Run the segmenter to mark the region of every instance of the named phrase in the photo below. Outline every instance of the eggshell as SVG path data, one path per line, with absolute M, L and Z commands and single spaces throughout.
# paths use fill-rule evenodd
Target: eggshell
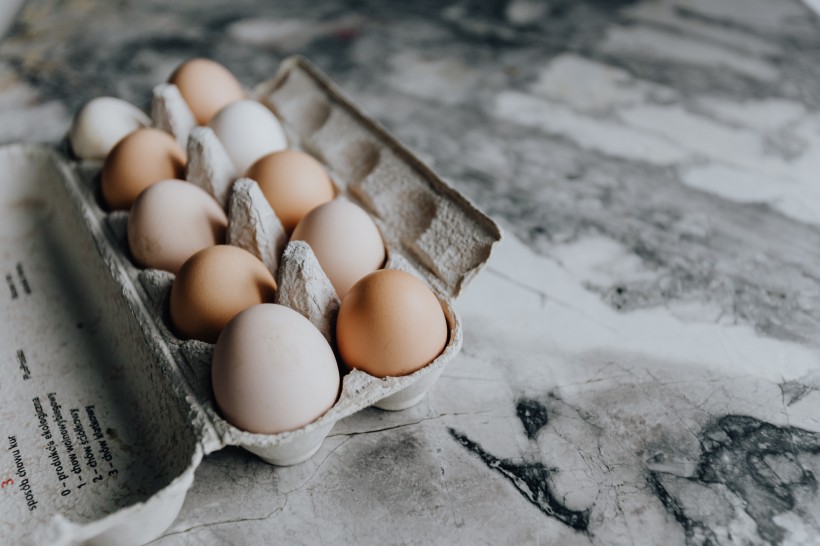
M 163 180 L 149 187 L 140 194 L 132 206 L 128 218 L 127 231 L 129 248 L 136 264 L 140 267 L 162 269 L 176 274 L 187 259 L 200 250 L 212 246 L 225 243 L 228 217 L 215 200 L 203 190 L 187 181 L 177 180 Z
M 296 150 L 283 150 L 266 155 L 259 159 L 248 169 L 246 176 L 256 181 L 287 232 L 292 232 L 299 221 L 314 208 L 333 199 L 335 194 L 334 187 L 322 164 L 310 155 Z
M 340 382 L 338 367 L 331 347 L 318 330 L 299 313 L 281 305 L 264 304 L 251 307 L 238 315 L 225 327 L 215 347 L 212 363 L 212 384 L 217 403 L 226 420 L 242 430 L 272 434 L 296 429 L 313 421 L 332 407 L 338 397 Z
M 323 270 L 330 280 L 340 298 L 344 298 L 346 293 L 359 279 L 383 266 L 385 259 L 385 248 L 380 232 L 368 214 L 358 206 L 344 199 L 336 199 L 315 208 L 302 219 L 296 227 L 290 240 L 303 240 L 310 245 Z
M 127 135 L 111 150 L 104 162 L 101 175 L 101 189 L 104 202 L 110 210 L 127 210 L 142 191 L 159 180 L 184 178 L 186 159 L 186 154 L 169 134 L 153 128 L 141 128 Z
M 257 101 L 251 100 L 241 100 L 230 104 L 221 109 L 209 123 L 218 138 L 233 162 L 236 169 L 235 176 L 241 176 L 257 160 L 267 154 L 287 148 L 287 140 L 283 129 L 280 123 L 270 110 Z
M 197 339 L 213 344 L 227 323 L 240 312 L 256 304 L 273 302 L 277 285 L 269 270 L 254 256 L 241 248 L 225 245 L 207 247 L 193 255 L 182 265 L 171 287 L 170 302 L 170 316 L 173 327 L 180 337 Z
M 364 371 L 377 377 L 398 376 L 407 375 L 432 362 L 443 350 L 447 342 L 447 322 L 439 300 L 425 283 L 408 273 L 396 270 L 380 270 L 368 275 L 355 284 L 342 302 L 337 321 L 336 332 L 338 349 L 344 364 L 350 368 Z
M 195 58 L 185 62 L 178 67 L 169 79 L 169 83 L 176 85 L 199 125 L 207 125 L 218 111 L 230 103 L 247 98 L 246 94 L 241 85 L 230 71 L 222 65 L 212 60 L 201 58 Z
M 117 98 L 109 97 L 98 97 L 85 104 L 73 119 L 69 134 L 69 139 L 73 153 L 81 159 L 100 160 L 104 159 L 115 145 L 124 137 L 130 133 L 142 127 L 148 127 L 151 123 L 150 118 L 139 109 L 127 102 Z

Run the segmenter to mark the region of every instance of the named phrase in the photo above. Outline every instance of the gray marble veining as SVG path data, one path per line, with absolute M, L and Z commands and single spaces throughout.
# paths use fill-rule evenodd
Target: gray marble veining
M 781 544 L 820 544 L 820 327 L 820 75 L 820 23 L 805 5 L 793 0 L 538 1 L 358 2 L 337 0 L 277 5 L 252 0 L 126 3 L 30 0 L 0 48 L 0 140 L 60 140 L 73 111 L 91 97 L 110 93 L 145 107 L 152 87 L 186 57 L 206 54 L 226 64 L 248 86 L 270 76 L 282 58 L 295 52 L 309 56 L 358 102 L 501 224 L 509 235 L 488 266 L 457 303 L 465 325 L 465 347 L 424 402 L 401 413 L 366 410 L 339 423 L 316 456 L 297 467 L 272 468 L 239 449 L 227 449 L 204 460 L 178 520 L 157 545 L 290 542 L 297 543 Z

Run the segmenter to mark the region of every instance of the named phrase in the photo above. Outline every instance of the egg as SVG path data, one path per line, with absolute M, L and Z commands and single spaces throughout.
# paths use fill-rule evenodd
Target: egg
M 248 170 L 245 176 L 256 181 L 287 232 L 292 232 L 298 222 L 309 212 L 316 207 L 333 199 L 335 194 L 335 189 L 324 167 L 310 155 L 296 150 L 285 150 L 266 155 L 257 160 Z
M 196 58 L 187 61 L 180 65 L 170 77 L 169 82 L 176 85 L 199 125 L 207 125 L 218 111 L 230 103 L 247 98 L 246 94 L 241 85 L 231 72 L 222 65 L 212 60 L 201 58 Z
M 321 266 L 340 298 L 344 298 L 346 293 L 359 279 L 381 267 L 385 260 L 385 248 L 380 232 L 368 214 L 358 206 L 344 199 L 336 199 L 317 207 L 305 216 L 294 229 L 291 240 L 302 240 L 309 244 Z
M 251 432 L 272 434 L 292 430 L 309 424 L 333 406 L 339 394 L 340 378 L 333 350 L 319 331 L 309 321 L 296 311 L 277 304 L 263 304 L 251 307 L 237 315 L 224 329 L 215 347 L 212 363 L 212 385 L 217 404 L 226 420 L 240 429 Z
M 127 210 L 142 191 L 160 180 L 185 178 L 186 155 L 171 135 L 160 130 L 151 128 L 141 128 L 129 134 L 116 144 L 104 161 L 101 174 L 101 186 L 102 198 L 109 210 Z
M 232 161 L 236 169 L 235 176 L 241 176 L 257 160 L 267 154 L 287 148 L 287 140 L 281 124 L 271 111 L 259 102 L 252 100 L 241 100 L 230 104 L 221 109 L 208 124 L 222 144 Z
M 179 180 L 163 180 L 149 187 L 141 193 L 133 204 L 128 217 L 127 232 L 129 248 L 136 264 L 141 267 L 161 269 L 176 274 L 184 262 L 199 250 L 226 242 L 227 216 L 217 202 L 207 192 L 190 182 Z
M 79 159 L 100 160 L 105 158 L 116 144 L 124 137 L 137 129 L 151 125 L 151 119 L 138 108 L 123 100 L 111 97 L 98 97 L 85 104 L 74 117 L 69 133 L 69 139 L 72 151 Z
M 273 302 L 277 285 L 272 275 L 259 259 L 247 251 L 233 246 L 219 245 L 202 249 L 184 262 L 172 284 L 170 298 L 170 317 L 173 328 L 180 337 L 196 339 L 214 344 L 225 325 L 240 312 L 256 304 Z
M 337 319 L 336 336 L 340 357 L 347 367 L 364 371 L 376 377 L 399 376 L 410 374 L 430 363 L 443 351 L 448 339 L 448 325 L 439 300 L 426 284 L 412 275 L 398 270 L 380 270 L 368 275 L 356 283 L 343 300 Z

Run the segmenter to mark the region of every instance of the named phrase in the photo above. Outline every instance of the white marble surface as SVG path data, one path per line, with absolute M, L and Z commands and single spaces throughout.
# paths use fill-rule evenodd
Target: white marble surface
M 215 2 L 179 3 L 169 12 L 157 1 L 112 8 L 101 2 L 69 2 L 45 14 L 46 2 L 30 2 L 0 50 L 0 137 L 4 140 L 57 141 L 65 131 L 72 110 L 96 94 L 113 93 L 144 106 L 150 89 L 183 57 L 208 54 L 228 64 L 248 85 L 270 74 L 280 59 L 293 51 L 309 55 L 364 107 L 503 225 L 507 236 L 488 265 L 456 304 L 465 325 L 465 346 L 426 400 L 410 410 L 391 413 L 370 409 L 340 422 L 315 457 L 296 467 L 274 468 L 235 448 L 210 455 L 200 467 L 181 514 L 158 545 L 291 543 L 426 544 L 820 544 L 820 288 L 820 76 L 820 23 L 803 4 L 788 0 L 672 0 L 661 2 L 454 2 L 430 5 L 318 3 L 312 8 L 275 6 L 249 0 L 222 6 Z

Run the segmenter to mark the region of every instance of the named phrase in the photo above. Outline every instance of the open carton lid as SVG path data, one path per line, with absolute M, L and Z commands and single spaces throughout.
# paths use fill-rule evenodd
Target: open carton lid
M 75 178 L 69 166 L 56 151 L 37 146 L 13 145 L 0 147 L 0 164 L 5 175 L 0 186 L 0 270 L 5 278 L 0 296 L 0 346 L 5 347 L 0 385 L 0 535 L 7 544 L 141 544 L 161 534 L 177 515 L 204 451 L 201 441 L 208 426 L 192 408 L 193 398 L 183 382 L 172 380 L 174 361 L 161 356 L 162 344 L 151 343 L 131 307 L 138 301 L 132 285 L 113 275 L 110 267 L 118 258 L 112 253 L 107 235 L 83 205 L 92 190 Z
M 376 121 L 358 108 L 336 85 L 304 57 L 294 56 L 283 61 L 275 77 L 254 89 L 256 98 L 270 107 L 285 125 L 291 139 L 304 149 L 317 156 L 331 169 L 334 180 L 348 195 L 354 198 L 373 215 L 389 249 L 402 255 L 437 293 L 452 301 L 457 297 L 489 258 L 494 244 L 500 240 L 501 232 L 497 224 L 446 183 Z

